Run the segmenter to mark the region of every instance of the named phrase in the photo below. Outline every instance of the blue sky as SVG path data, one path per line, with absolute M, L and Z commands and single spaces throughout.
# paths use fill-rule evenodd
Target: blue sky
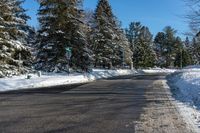
M 187 12 L 185 4 L 182 0 L 110 0 L 110 3 L 112 7 L 114 13 L 122 23 L 124 28 L 128 26 L 130 22 L 135 21 L 140 21 L 143 25 L 148 26 L 153 34 L 155 35 L 157 32 L 162 31 L 165 26 L 169 25 L 178 30 L 178 34 L 183 37 L 182 33 L 187 32 L 188 28 L 188 26 L 183 17 Z M 28 22 L 31 26 L 33 26 L 37 27 L 38 23 L 37 22 L 37 10 L 39 6 L 36 1 L 37 0 L 26 0 L 24 7 L 29 10 L 27 11 L 28 15 L 30 15 L 32 19 Z M 95 9 L 97 2 L 97 0 L 85 0 L 84 3 L 84 8 Z

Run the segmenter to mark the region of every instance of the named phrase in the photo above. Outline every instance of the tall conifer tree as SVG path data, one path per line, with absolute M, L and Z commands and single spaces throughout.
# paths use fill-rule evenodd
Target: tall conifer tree
M 28 72 L 29 66 L 31 65 L 27 62 L 29 61 L 31 56 L 30 53 L 29 49 L 26 47 L 27 43 L 26 38 L 26 34 L 25 27 L 28 27 L 26 23 L 28 16 L 26 16 L 25 11 L 21 6 L 21 5 L 23 1 L 17 0 L 1 0 L 0 3 L 0 65 L 0 76 L 14 75 L 23 73 Z
M 99 0 L 98 3 L 95 13 L 94 18 L 95 20 L 93 28 L 93 39 L 94 45 L 93 49 L 95 56 L 95 66 L 100 65 L 105 67 L 108 66 L 109 68 L 113 65 L 120 65 L 122 62 L 121 53 L 120 51 L 124 52 L 126 56 L 128 56 L 129 52 L 130 52 L 127 40 L 123 32 L 118 24 L 118 22 L 112 11 L 111 7 L 109 4 L 108 0 Z M 128 60 L 129 57 L 124 57 Z
M 151 67 L 155 65 L 156 57 L 156 56 L 155 52 L 153 48 L 153 44 L 152 37 L 153 37 L 148 28 L 149 27 L 142 26 L 140 22 L 132 22 L 129 26 L 128 30 L 127 28 L 126 31 L 126 35 L 130 43 L 131 51 L 132 49 L 133 55 L 132 59 L 133 61 L 134 67 L 138 68 L 141 67 Z
M 90 65 L 90 50 L 88 49 L 88 45 L 85 34 L 82 29 L 84 25 L 82 21 L 83 14 L 81 8 L 82 0 L 59 0 L 61 1 L 53 0 L 40 0 L 39 19 L 40 24 L 40 28 L 37 42 L 39 51 L 37 57 L 37 68 L 47 71 L 63 71 L 67 70 L 67 65 L 69 62 L 72 67 L 86 69 L 85 67 Z M 67 61 L 66 54 L 66 48 L 72 48 L 72 56 L 70 62 Z

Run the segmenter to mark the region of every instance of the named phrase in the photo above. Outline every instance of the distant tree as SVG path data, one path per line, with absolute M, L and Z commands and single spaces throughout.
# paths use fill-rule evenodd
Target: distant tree
M 193 39 L 192 44 L 193 48 L 192 51 L 194 64 L 195 64 L 199 65 L 200 63 L 200 33 L 196 34 L 196 35 Z
M 185 42 L 182 42 L 181 38 L 180 37 L 176 37 L 176 30 L 169 26 L 168 26 L 164 28 L 163 32 L 159 32 L 155 37 L 154 42 L 154 49 L 155 49 L 158 60 L 157 62 L 157 66 L 164 67 L 175 67 L 175 66 L 179 67 L 187 65 L 192 64 L 192 58 L 190 54 L 190 51 L 188 47 L 190 46 L 189 41 L 189 40 L 187 37 Z
M 140 22 L 132 22 L 129 26 L 128 30 L 127 28 L 126 31 L 126 35 L 130 43 L 131 51 L 132 49 L 133 55 L 132 59 L 133 61 L 134 67 L 138 68 L 141 67 L 153 67 L 155 64 L 156 59 L 156 55 L 154 50 L 153 48 L 153 44 L 152 37 L 153 37 L 148 28 L 149 27 L 142 26 Z
M 192 44 L 189 39 L 189 37 L 186 37 L 185 41 L 184 42 L 184 47 L 186 51 L 187 52 L 190 59 L 190 64 L 189 62 L 190 65 L 194 64 L 193 56 L 195 56 L 193 54 L 194 48 Z
M 192 64 L 192 60 L 190 55 L 188 51 L 187 50 L 187 49 L 184 45 L 180 37 L 177 37 L 175 42 L 176 48 L 176 55 L 174 65 L 177 67 L 181 68 Z
M 176 54 L 176 50 L 175 47 L 176 47 L 175 43 L 176 39 L 175 35 L 176 33 L 176 29 L 175 31 L 172 27 L 168 26 L 164 28 L 165 36 L 166 36 L 165 40 L 166 39 L 164 44 L 165 48 L 165 52 L 164 53 L 166 58 L 166 62 L 165 67 L 173 67 L 174 65 L 175 58 Z
M 148 27 L 143 26 L 141 30 L 139 35 L 138 42 L 134 47 L 133 56 L 133 61 L 135 65 L 135 67 L 153 67 L 155 65 L 156 57 L 155 51 L 153 49 L 153 42 L 152 40 L 153 36 L 150 32 L 148 28 Z
M 156 65 L 162 67 L 164 67 L 166 62 L 165 51 L 165 44 L 164 46 L 166 38 L 166 37 L 164 32 L 158 32 L 156 36 L 155 35 L 154 44 L 154 49 L 156 53 L 157 58 L 157 62 Z
M 190 46 L 191 48 L 191 46 L 190 42 L 189 37 L 186 37 L 185 41 L 184 42 L 185 47 L 189 49 Z

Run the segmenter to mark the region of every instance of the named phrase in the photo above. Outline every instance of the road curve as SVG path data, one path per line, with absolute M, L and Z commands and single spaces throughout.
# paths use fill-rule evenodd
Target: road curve
M 165 75 L 143 75 L 139 76 L 124 76 L 106 80 L 102 80 L 86 84 L 69 86 L 63 86 L 48 88 L 43 88 L 28 90 L 13 91 L 0 93 L 0 132 L 3 133 L 76 133 L 143 133 L 188 133 L 192 132 L 186 125 L 177 111 L 170 96 L 170 92 L 162 86 L 162 80 L 165 80 Z

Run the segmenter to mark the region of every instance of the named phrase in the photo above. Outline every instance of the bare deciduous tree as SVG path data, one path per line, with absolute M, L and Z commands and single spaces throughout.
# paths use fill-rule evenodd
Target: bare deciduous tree
M 189 35 L 193 36 L 196 35 L 199 31 L 200 33 L 200 0 L 184 0 L 189 8 L 190 8 L 190 10 L 186 16 L 186 20 L 187 19 L 189 24 L 189 28 L 192 30 L 188 33 L 186 34 Z

